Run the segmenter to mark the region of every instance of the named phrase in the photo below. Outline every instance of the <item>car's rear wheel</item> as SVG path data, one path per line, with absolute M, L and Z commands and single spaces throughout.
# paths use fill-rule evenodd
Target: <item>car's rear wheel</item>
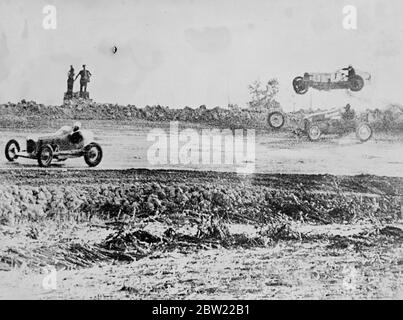
M 103 155 L 103 151 L 100 145 L 96 143 L 92 143 L 87 146 L 86 147 L 84 153 L 84 158 L 87 165 L 91 167 L 95 167 L 101 162 Z
M 50 166 L 53 159 L 53 157 L 54 153 L 52 148 L 50 145 L 46 145 L 44 146 L 43 146 L 39 149 L 37 157 L 38 163 L 40 167 L 48 167 Z
M 309 125 L 307 130 L 308 138 L 312 141 L 316 141 L 320 138 L 322 133 L 319 126 L 314 124 L 312 125 L 313 124 Z
M 370 125 L 366 123 L 362 123 L 360 124 L 359 124 L 356 130 L 356 135 L 358 139 L 362 142 L 365 142 L 372 138 L 373 132 L 373 131 Z
M 5 156 L 8 161 L 12 162 L 18 159 L 18 153 L 20 152 L 20 148 L 19 143 L 15 140 L 11 140 L 6 144 L 5 151 Z
M 356 75 L 349 80 L 350 84 L 350 90 L 356 92 L 362 90 L 362 89 L 364 86 L 364 81 L 362 77 L 358 75 Z
M 308 90 L 308 85 L 305 83 L 304 78 L 299 76 L 300 77 L 296 77 L 293 81 L 293 85 L 294 89 L 297 94 L 305 94 Z
M 275 129 L 279 129 L 283 127 L 285 122 L 285 118 L 283 114 L 282 113 L 278 111 L 274 111 L 268 115 L 268 122 L 270 126 L 271 127 Z

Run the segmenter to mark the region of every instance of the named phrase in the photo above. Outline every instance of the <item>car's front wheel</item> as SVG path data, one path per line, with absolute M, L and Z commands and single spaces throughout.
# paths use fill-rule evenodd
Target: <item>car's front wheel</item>
M 362 90 L 364 86 L 364 81 L 362 77 L 358 75 L 356 75 L 349 80 L 350 84 L 350 90 L 356 92 Z
M 20 152 L 20 148 L 19 143 L 15 140 L 11 140 L 6 144 L 5 151 L 5 155 L 7 160 L 11 162 L 16 161 L 14 160 L 18 159 L 18 153 Z
M 50 145 L 46 145 L 44 146 L 43 146 L 39 149 L 37 157 L 38 163 L 40 167 L 48 167 L 50 166 L 53 159 L 53 157 L 54 153 L 52 148 Z
M 101 162 L 103 155 L 103 151 L 100 145 L 96 143 L 92 143 L 85 147 L 84 154 L 84 158 L 87 165 L 91 167 L 95 167 Z
M 307 92 L 309 88 L 307 84 L 305 82 L 303 77 L 299 76 L 300 77 L 296 77 L 293 81 L 293 87 L 296 93 L 301 95 L 306 93 Z

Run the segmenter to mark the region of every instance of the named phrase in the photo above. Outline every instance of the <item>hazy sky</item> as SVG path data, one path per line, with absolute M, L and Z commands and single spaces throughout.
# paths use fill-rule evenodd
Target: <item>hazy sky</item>
M 249 98 L 247 85 L 257 79 L 264 81 L 275 76 L 280 80 L 279 100 L 285 110 L 303 107 L 332 107 L 349 102 L 358 107 L 379 107 L 390 102 L 403 102 L 403 0 L 363 0 L 359 1 L 327 0 L 214 0 L 157 0 L 149 1 L 68 0 L 0 0 L 0 102 L 15 101 L 23 98 L 51 104 L 61 104 L 66 85 L 66 73 L 72 63 L 78 72 L 84 62 L 94 75 L 88 88 L 94 101 L 142 105 L 162 104 L 172 107 L 197 106 L 205 103 L 208 107 L 225 106 L 229 102 L 244 106 Z M 352 98 L 343 91 L 325 93 L 312 90 L 304 96 L 294 95 L 291 84 L 294 77 L 308 71 L 331 72 L 349 64 L 371 73 L 374 80 Z M 347 31 L 342 28 L 343 15 L 342 10 L 348 3 L 358 8 L 358 29 Z M 49 3 L 57 8 L 57 30 L 45 30 L 42 26 L 44 15 L 41 10 Z M 111 47 L 118 46 L 118 53 L 112 54 Z

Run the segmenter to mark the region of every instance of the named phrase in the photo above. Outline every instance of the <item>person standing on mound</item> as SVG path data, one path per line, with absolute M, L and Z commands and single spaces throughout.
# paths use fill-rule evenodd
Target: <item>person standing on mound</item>
M 75 78 L 74 80 L 75 72 L 75 71 L 72 65 L 71 65 L 68 73 L 67 86 L 67 96 L 68 98 L 72 98 L 73 94 L 73 89 Z
M 80 97 L 83 97 L 83 94 L 87 92 L 87 85 L 90 81 L 90 78 L 92 75 L 90 71 L 86 69 L 86 65 L 82 65 L 83 69 L 78 73 L 75 79 L 76 80 L 80 75 Z

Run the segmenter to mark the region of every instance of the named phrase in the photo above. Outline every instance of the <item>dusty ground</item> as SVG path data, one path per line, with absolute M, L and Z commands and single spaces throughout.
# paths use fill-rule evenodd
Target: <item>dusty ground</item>
M 1 282 L 0 298 L 83 299 L 399 299 L 403 299 L 402 254 L 402 247 L 374 251 L 369 253 L 357 252 L 351 249 L 329 250 L 324 243 L 281 243 L 273 247 L 253 249 L 215 249 L 188 254 L 170 253 L 144 259 L 128 264 L 102 264 L 83 270 L 59 271 L 57 275 L 57 290 L 44 290 L 42 286 L 44 275 L 29 271 L 23 272 L 19 270 L 0 272 Z
M 241 236 L 248 241 L 242 244 L 224 245 L 217 240 L 199 245 L 178 242 L 169 249 L 142 244 L 148 253 L 129 262 L 105 256 L 91 261 L 82 256 L 83 252 L 96 250 L 99 244 L 123 226 L 127 226 L 127 222 L 107 221 L 98 217 L 90 221 L 60 220 L 49 216 L 44 220 L 32 220 L 0 225 L 0 298 L 48 299 L 53 298 L 82 299 L 157 299 L 200 299 L 261 299 L 308 299 L 403 298 L 402 215 L 372 209 L 352 221 L 325 224 L 293 218 L 285 220 L 295 238 L 260 238 L 262 225 L 252 222 L 236 223 L 230 219 L 224 223 L 231 236 Z M 402 138 L 385 135 L 375 135 L 374 139 L 364 144 L 358 143 L 353 135 L 341 138 L 325 137 L 319 142 L 313 143 L 287 132 L 257 132 L 256 145 L 255 174 L 244 175 L 235 173 L 237 166 L 215 165 L 150 165 L 146 153 L 152 142 L 147 142 L 147 135 L 152 129 L 161 128 L 169 133 L 167 124 L 140 122 L 133 123 L 119 122 L 119 132 L 116 132 L 116 123 L 111 121 L 83 121 L 84 127 L 93 130 L 104 150 L 104 160 L 96 170 L 88 170 L 82 159 L 73 159 L 46 170 L 39 169 L 35 161 L 21 160 L 13 164 L 0 159 L 0 181 L 3 188 L 15 186 L 35 188 L 45 186 L 55 189 L 67 186 L 78 188 L 105 185 L 119 186 L 150 183 L 177 185 L 210 186 L 232 190 L 246 185 L 249 193 L 260 187 L 287 192 L 303 189 L 310 194 L 340 194 L 344 197 L 370 197 L 382 202 L 392 198 L 399 202 L 403 193 Z M 152 217 L 136 219 L 136 227 L 160 236 L 168 228 L 180 230 L 194 237 L 198 226 L 164 222 Z M 31 133 L 49 133 L 62 125 L 58 121 L 32 129 L 0 130 L 0 144 L 4 145 L 11 137 L 23 140 Z M 43 286 L 46 266 L 57 266 L 57 288 L 50 289 Z M 395 227 L 395 235 L 378 235 L 383 228 Z M 74 261 L 67 259 L 73 247 L 78 249 Z M 189 126 L 201 132 L 202 126 Z M 156 171 L 157 166 L 167 170 Z
M 184 164 L 180 162 L 176 164 L 169 160 L 163 164 L 152 165 L 147 156 L 147 152 L 154 141 L 147 141 L 148 134 L 154 129 L 159 128 L 169 135 L 169 124 L 143 122 L 83 121 L 83 126 L 94 131 L 98 141 L 104 149 L 104 158 L 101 164 L 97 169 L 158 168 L 172 168 L 184 170 L 191 169 L 201 170 L 228 171 L 234 172 L 247 166 L 251 168 L 252 172 L 263 173 L 292 173 L 350 175 L 363 174 L 371 174 L 383 176 L 394 176 L 403 177 L 403 161 L 400 156 L 403 152 L 403 142 L 401 138 L 383 134 L 375 134 L 373 139 L 365 143 L 360 143 L 353 134 L 345 137 L 325 136 L 318 142 L 314 143 L 308 141 L 306 137 L 298 137 L 287 131 L 278 132 L 256 131 L 255 157 L 254 161 L 245 160 L 246 148 L 243 154 L 239 152 L 240 160 L 231 165 L 224 164 L 224 144 L 220 150 L 216 148 L 211 149 L 211 153 L 221 153 L 221 164 L 202 164 L 199 156 L 199 163 Z M 63 122 L 56 121 L 50 124 L 40 125 L 36 128 L 15 130 L 0 130 L 0 145 L 4 146 L 9 139 L 18 139 L 23 146 L 27 135 L 54 132 Z M 0 169 L 37 168 L 36 161 L 21 159 L 16 163 L 9 164 L 3 157 L 0 161 Z M 63 168 L 86 168 L 83 159 L 73 159 L 57 166 Z M 204 126 L 186 124 L 186 126 L 180 126 L 180 130 L 187 128 L 199 130 L 210 128 Z M 169 143 L 165 150 L 169 156 L 171 151 Z M 179 147 L 183 146 L 184 142 L 180 142 Z M 119 131 L 115 130 L 119 125 Z
M 85 299 L 200 299 L 269 299 L 355 299 L 360 298 L 403 299 L 403 262 L 402 258 L 403 228 L 398 215 L 394 221 L 383 222 L 382 216 L 388 212 L 379 211 L 376 215 L 346 223 L 325 224 L 308 222 L 295 219 L 287 220 L 295 238 L 283 238 L 263 243 L 249 242 L 245 245 L 222 246 L 217 241 L 201 246 L 177 243 L 173 248 L 157 249 L 130 262 L 107 259 L 103 261 L 90 262 L 84 266 L 69 264 L 63 256 L 73 244 L 92 248 L 120 228 L 123 224 L 98 218 L 87 222 L 54 220 L 50 217 L 41 221 L 29 221 L 11 225 L 2 225 L 0 229 L 0 298 L 48 299 L 52 298 Z M 273 189 L 292 190 L 298 188 L 296 183 L 313 193 L 330 192 L 341 192 L 352 195 L 384 197 L 398 197 L 401 193 L 402 179 L 371 176 L 270 175 L 260 174 L 244 178 L 236 174 L 208 172 L 131 170 L 127 171 L 75 170 L 64 171 L 56 169 L 51 171 L 7 170 L 0 172 L 0 180 L 4 185 L 35 186 L 46 185 L 56 187 L 61 183 L 79 188 L 84 185 L 94 185 L 108 183 L 114 185 L 153 181 L 161 184 L 169 178 L 171 183 L 208 184 L 226 187 L 231 189 L 246 178 L 251 188 L 266 186 Z M 194 228 L 148 218 L 136 221 L 137 226 L 157 236 L 168 227 L 181 228 L 190 234 L 195 232 Z M 243 235 L 252 240 L 263 226 L 256 223 L 233 223 L 230 218 L 226 224 L 231 235 Z M 57 288 L 51 289 L 42 286 L 46 275 L 42 267 L 48 265 L 56 265 Z M 32 253 L 39 251 L 44 259 L 32 259 Z M 392 227 L 395 233 L 383 234 L 381 230 Z M 49 263 L 49 259 L 60 259 L 59 263 Z

